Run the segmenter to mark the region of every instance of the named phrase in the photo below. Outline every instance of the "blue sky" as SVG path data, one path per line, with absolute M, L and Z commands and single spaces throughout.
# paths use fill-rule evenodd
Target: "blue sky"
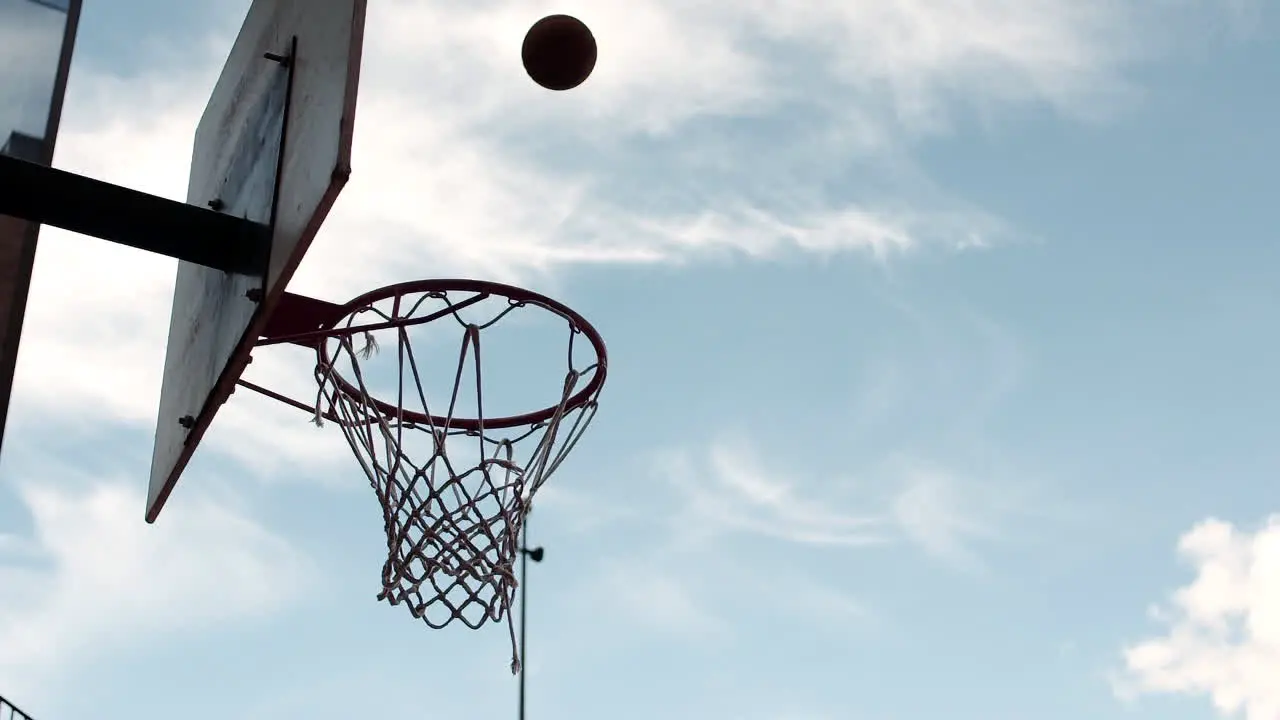
M 464 275 L 524 284 L 579 308 L 607 337 L 612 363 L 602 411 L 580 447 L 539 496 L 530 539 L 548 550 L 530 580 L 529 717 L 916 720 L 924 718 L 1277 718 L 1280 702 L 1280 519 L 1275 322 L 1280 313 L 1271 190 L 1280 160 L 1277 21 L 1270 5 L 1242 0 L 1045 0 L 733 2 L 373 2 L 370 11 L 352 180 L 295 281 L 297 291 L 336 301 L 405 278 Z M 228 404 L 156 526 L 141 521 L 175 264 L 56 230 L 44 232 L 0 476 L 0 692 L 42 720 L 184 718 L 509 717 L 516 701 L 505 628 L 428 630 L 401 609 L 376 602 L 383 548 L 377 504 L 337 430 L 242 392 Z M 191 133 L 247 5 L 244 0 L 87 2 L 56 165 L 172 198 L 184 198 Z M 519 39 L 534 19 L 557 10 L 584 18 L 601 43 L 596 75 L 570 94 L 540 92 L 518 66 Z M 307 358 L 287 353 L 254 361 L 258 379 L 306 392 Z

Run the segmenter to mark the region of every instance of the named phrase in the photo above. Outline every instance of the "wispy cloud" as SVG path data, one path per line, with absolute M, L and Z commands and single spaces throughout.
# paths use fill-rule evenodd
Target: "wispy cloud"
M 607 498 L 601 492 L 576 488 L 562 483 L 549 483 L 539 489 L 533 504 L 533 509 L 538 512 L 536 517 L 541 518 L 544 512 L 554 514 L 554 525 L 562 530 L 574 533 L 590 533 L 604 528 L 617 527 L 624 523 L 652 523 L 652 518 L 635 503 L 620 503 Z
M 560 8 L 588 19 L 603 48 L 597 74 L 579 91 L 550 98 L 529 83 L 519 68 L 519 39 L 543 8 L 527 2 L 373 4 L 370 15 L 354 177 L 296 280 L 296 290 L 340 300 L 378 284 L 415 276 L 465 274 L 514 281 L 588 263 L 694 263 L 733 252 L 764 260 L 786 252 L 863 253 L 882 259 L 928 247 L 966 248 L 988 246 L 1009 233 L 1000 220 L 952 198 L 912 168 L 910 138 L 956 110 L 979 102 L 1001 107 L 1043 102 L 1067 112 L 1098 107 L 1098 90 L 1124 84 L 1131 11 L 1111 2 L 1027 1 L 849 3 L 826 0 L 783 11 L 771 0 L 711 6 L 673 2 L 610 2 Z M 170 261 L 48 231 L 38 267 L 19 372 L 19 397 L 48 410 L 71 405 L 105 416 L 150 423 L 156 402 L 173 273 Z M 157 65 L 164 70 L 119 78 L 106 67 L 75 66 L 57 161 L 61 167 L 166 196 L 183 198 L 192 133 L 230 37 L 214 42 L 203 35 Z M 424 42 L 420 27 L 442 28 Z M 96 364 L 79 363 L 91 346 Z
M 670 452 L 657 455 L 649 472 L 668 484 L 679 504 L 673 510 L 660 507 L 670 497 L 656 486 L 650 494 L 659 505 L 647 508 L 637 522 L 652 528 L 645 543 L 612 552 L 586 582 L 592 597 L 602 597 L 629 621 L 698 641 L 733 642 L 738 634 L 727 619 L 747 614 L 761 622 L 789 623 L 801 618 L 820 621 L 828 633 L 863 627 L 871 614 L 835 568 L 845 567 L 851 549 L 889 542 L 893 533 L 890 519 L 860 514 L 857 504 L 848 502 L 847 479 L 827 478 L 836 491 L 819 494 L 814 485 L 767 468 L 747 439 L 740 436 L 719 439 L 702 454 Z M 817 579 L 804 569 L 817 555 L 826 559 L 816 562 L 828 572 Z
M 980 556 L 1014 524 L 1031 517 L 1047 518 L 1055 513 L 1042 480 L 1018 467 L 1015 455 L 992 443 L 987 427 L 1021 383 L 1023 361 L 1019 340 L 996 323 L 955 300 L 943 306 L 917 306 L 892 298 L 887 304 L 892 321 L 866 331 L 867 364 L 844 378 L 799 379 L 820 386 L 828 400 L 804 411 L 843 419 L 836 432 L 848 444 L 835 452 L 848 459 L 833 473 L 789 451 L 796 439 L 786 431 L 761 430 L 710 437 L 705 448 L 665 454 L 656 472 L 672 482 L 691 520 L 682 520 L 685 532 L 735 532 L 809 545 L 857 545 L 907 542 L 956 569 L 975 571 L 985 567 Z
M 752 536 L 800 546 L 847 548 L 906 542 L 958 570 L 983 570 L 980 547 L 1002 539 L 1010 520 L 1040 513 L 1028 487 L 1008 488 L 997 478 L 970 477 L 943 464 L 900 454 L 884 459 L 870 458 L 844 477 L 813 476 L 811 470 L 801 467 L 780 471 L 788 465 L 784 456 L 763 456 L 748 440 L 738 437 L 713 441 L 702 459 L 690 453 L 663 454 L 654 471 L 672 483 L 683 509 L 675 517 L 677 532 L 692 539 L 710 539 L 727 533 Z
M 715 6 L 664 1 L 636 2 L 570 3 L 561 9 L 588 20 L 603 47 L 597 75 L 581 98 L 558 106 L 579 124 L 603 125 L 628 131 L 669 132 L 695 117 L 760 114 L 784 104 L 823 98 L 844 115 L 887 108 L 883 118 L 897 128 L 917 123 L 930 126 L 950 106 L 976 101 L 1009 104 L 1046 101 L 1059 108 L 1085 110 L 1122 83 L 1121 75 L 1143 40 L 1129 24 L 1144 14 L 1131 7 L 1103 1 L 1034 0 L 1013 4 L 996 0 L 931 2 L 910 0 L 876 3 L 821 0 L 800 7 L 773 0 L 758 0 Z M 426 93 L 448 93 L 469 117 L 504 113 L 527 98 L 522 78 L 511 76 L 521 35 L 541 9 L 523 1 L 478 3 L 404 3 L 384 6 L 402 22 L 387 24 L 374 8 L 370 26 L 377 30 L 379 56 L 401 63 L 390 83 L 412 75 Z M 428 44 L 411 28 L 447 26 L 453 31 Z M 438 70 L 447 58 L 455 74 L 436 78 L 422 71 Z M 524 116 L 524 122 L 541 122 L 545 109 Z M 1152 34 L 1161 32 L 1157 22 L 1143 28 Z M 828 92 L 817 97 L 811 90 L 821 84 Z
M 940 467 L 914 461 L 903 464 L 900 491 L 891 503 L 890 512 L 905 536 L 929 554 L 955 567 L 968 570 L 979 570 L 983 563 L 973 547 L 974 542 L 996 538 L 1000 510 L 985 498 L 980 485 L 973 482 L 961 482 L 949 471 Z
M 0 545 L 0 678 L 7 691 L 35 698 L 48 678 L 90 658 L 130 651 L 142 640 L 209 629 L 211 623 L 270 614 L 307 589 L 312 572 L 307 558 L 235 508 L 203 496 L 190 495 L 163 524 L 149 526 L 138 520 L 144 500 L 135 483 L 83 479 L 53 472 L 17 486 L 18 496 L 30 512 L 33 529 L 30 538 L 10 538 Z
M 717 613 L 704 601 L 705 593 L 701 593 L 688 573 L 658 568 L 642 561 L 633 560 L 623 564 L 612 565 L 605 570 L 597 587 L 598 601 L 615 606 L 623 615 L 647 629 L 673 633 L 689 639 L 723 637 L 729 630 L 726 619 Z
M 753 622 L 785 625 L 797 632 L 811 632 L 816 622 L 825 634 L 863 631 L 874 616 L 836 568 L 845 567 L 841 561 L 819 563 L 829 572 L 817 578 L 801 567 L 807 566 L 812 546 L 792 545 L 781 547 L 779 553 L 756 554 L 735 552 L 687 542 L 687 538 L 673 535 L 652 537 L 651 543 L 608 556 L 583 582 L 593 612 L 604 607 L 625 626 L 663 633 L 693 645 L 731 645 L 744 637 L 740 624 L 745 616 Z
M 855 592 L 828 579 L 819 580 L 804 572 L 790 572 L 781 568 L 771 568 L 769 572 L 756 575 L 753 582 L 748 581 L 755 602 L 771 606 L 779 618 L 803 618 L 807 621 L 819 623 L 827 632 L 838 633 L 853 629 L 864 629 L 869 621 L 878 619 Z
M 540 2 L 373 2 L 353 178 L 293 289 L 335 301 L 393 280 L 457 273 L 518 282 L 592 264 L 703 264 L 731 254 L 765 262 L 790 253 L 855 254 L 884 262 L 935 248 L 960 250 L 997 245 L 1017 229 L 928 179 L 914 155 L 919 140 L 1032 105 L 1083 119 L 1107 114 L 1126 98 L 1125 68 L 1144 42 L 1136 32 L 1160 33 L 1159 10 L 1105 0 L 925 0 L 705 3 L 604 0 L 573 0 L 555 10 L 578 13 L 591 23 L 603 48 L 597 74 L 580 92 L 551 96 L 532 87 L 518 66 L 519 37 L 546 8 Z M 40 675 L 161 635 L 276 610 L 307 584 L 308 560 L 236 508 L 187 491 L 160 526 L 142 525 L 137 483 L 46 477 L 20 490 L 35 527 L 31 535 L 0 537 L 0 672 L 6 688 L 30 687 Z M 682 499 L 681 526 L 810 554 L 908 541 L 948 561 L 973 564 L 982 542 L 999 537 L 999 517 L 968 491 L 971 477 L 944 460 L 883 473 L 885 493 L 873 497 L 854 490 L 857 470 L 812 481 L 773 446 L 738 437 L 668 457 L 664 469 Z M 20 360 L 16 424 L 31 418 L 148 425 L 154 422 L 173 282 L 173 262 L 94 241 L 46 231 Z M 191 136 L 230 37 L 216 48 L 201 46 L 128 78 L 81 64 L 76 69 L 57 160 L 65 168 L 176 199 L 184 197 Z M 779 572 L 646 560 L 602 571 L 609 597 L 640 626 L 677 634 L 725 627 L 715 603 L 737 590 L 735 572 Z M 254 402 L 243 392 L 226 409 L 207 446 L 239 459 L 254 475 L 298 474 L 346 452 L 294 411 Z M 775 583 L 796 592 L 767 609 L 778 613 L 808 604 L 827 617 L 856 622 L 861 606 L 848 587 Z M 252 371 L 272 385 L 294 385 L 304 397 L 309 364 L 262 355 Z M 1160 654 L 1149 650 L 1145 663 L 1193 690 L 1209 682 Z M 894 402 L 898 388 L 871 398 L 869 415 Z M 1222 686 L 1242 687 L 1269 702 L 1260 680 Z M 897 413 L 911 424 L 926 414 Z
M 1115 680 L 1115 688 L 1120 697 L 1133 698 L 1143 694 L 1208 696 L 1222 717 L 1244 717 L 1248 720 L 1270 720 L 1280 715 L 1280 609 L 1280 516 L 1273 516 L 1257 531 L 1247 531 L 1215 518 L 1202 521 L 1181 537 L 1178 546 L 1179 556 L 1195 569 L 1195 580 L 1174 592 L 1169 602 L 1152 609 L 1152 617 L 1165 629 L 1158 635 L 1125 647 L 1123 670 Z
M 694 534 L 731 532 L 755 534 L 797 544 L 826 546 L 860 546 L 881 543 L 887 540 L 883 518 L 840 505 L 820 496 L 814 483 L 800 485 L 784 473 L 764 467 L 757 452 L 745 439 L 719 439 L 711 445 L 705 458 L 693 458 L 686 454 L 670 454 L 660 459 L 658 472 L 670 481 L 687 504 L 680 522 L 683 529 Z

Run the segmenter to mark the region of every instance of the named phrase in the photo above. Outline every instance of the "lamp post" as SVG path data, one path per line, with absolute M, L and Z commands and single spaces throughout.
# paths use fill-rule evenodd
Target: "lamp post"
M 527 598 L 528 574 L 527 565 L 530 558 L 536 563 L 542 562 L 544 555 L 543 547 L 527 548 L 528 523 L 526 517 L 520 551 L 521 555 L 520 599 L 520 658 L 518 719 L 524 720 L 525 714 L 525 678 L 527 671 Z

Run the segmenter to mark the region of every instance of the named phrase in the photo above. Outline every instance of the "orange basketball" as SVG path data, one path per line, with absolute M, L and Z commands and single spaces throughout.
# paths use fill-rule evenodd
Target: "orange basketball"
M 597 58 L 597 48 L 595 40 L 589 28 L 579 20 L 567 15 L 559 14 L 545 17 L 534 24 L 525 36 L 522 48 L 522 61 L 527 72 L 534 81 L 545 88 L 558 91 L 568 90 L 578 86 L 588 78 L 594 68 Z

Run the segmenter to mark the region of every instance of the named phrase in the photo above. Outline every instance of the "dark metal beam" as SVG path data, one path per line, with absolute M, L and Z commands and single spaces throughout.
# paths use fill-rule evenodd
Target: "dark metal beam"
M 269 256 L 270 230 L 267 225 L 219 213 L 212 210 L 164 198 L 14 158 L 0 155 L 0 213 L 111 241 L 224 271 L 248 275 L 263 274 Z

